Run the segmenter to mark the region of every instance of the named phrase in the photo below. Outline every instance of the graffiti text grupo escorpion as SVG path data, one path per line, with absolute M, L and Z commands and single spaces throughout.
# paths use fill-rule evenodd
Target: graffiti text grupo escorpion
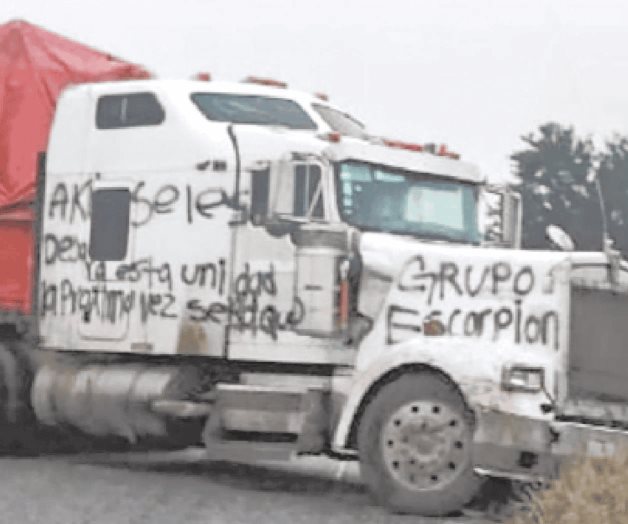
M 404 265 L 387 311 L 387 344 L 393 344 L 421 334 L 425 321 L 438 320 L 444 328 L 445 335 L 483 338 L 494 341 L 503 340 L 518 344 L 539 344 L 558 350 L 560 336 L 560 317 L 552 300 L 543 300 L 543 296 L 551 292 L 552 276 L 547 269 L 526 265 L 517 266 L 507 261 L 500 261 L 489 263 L 462 263 L 451 261 L 433 261 L 420 255 L 416 255 L 407 261 Z

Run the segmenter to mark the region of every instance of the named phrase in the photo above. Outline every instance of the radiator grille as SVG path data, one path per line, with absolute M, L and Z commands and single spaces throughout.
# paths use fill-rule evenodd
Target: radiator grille
M 592 399 L 614 401 L 628 401 L 628 295 L 618 294 L 607 290 L 589 289 L 574 287 L 572 291 L 571 304 L 571 320 L 569 370 L 569 396 L 574 399 Z

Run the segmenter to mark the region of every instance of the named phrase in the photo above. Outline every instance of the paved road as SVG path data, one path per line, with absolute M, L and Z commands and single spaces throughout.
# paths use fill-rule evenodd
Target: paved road
M 290 463 L 238 464 L 206 461 L 199 449 L 184 452 L 47 456 L 36 458 L 0 458 L 0 523 L 43 524 L 209 524 L 217 523 L 246 524 L 284 523 L 289 524 L 340 523 L 485 524 L 485 520 L 469 516 L 443 519 L 425 519 L 408 516 L 392 515 L 374 504 L 359 481 L 354 469 L 329 460 L 299 459 Z

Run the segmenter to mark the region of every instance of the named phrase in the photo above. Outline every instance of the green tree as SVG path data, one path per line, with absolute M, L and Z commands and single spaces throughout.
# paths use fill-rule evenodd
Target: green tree
M 533 249 L 546 249 L 551 247 L 545 235 L 545 227 L 551 223 L 562 227 L 573 239 L 578 250 L 598 250 L 602 248 L 603 232 L 599 199 L 597 195 L 594 179 L 596 161 L 592 141 L 578 138 L 571 127 L 563 127 L 555 123 L 548 123 L 541 126 L 536 134 L 532 133 L 521 138 L 528 147 L 512 155 L 515 176 L 519 179 L 515 187 L 522 197 L 523 220 L 522 243 L 524 248 Z
M 612 140 L 607 142 L 605 150 L 599 155 L 599 166 L 597 171 L 602 189 L 603 194 L 609 234 L 614 242 L 614 247 L 620 250 L 625 258 L 628 258 L 628 137 L 615 136 Z

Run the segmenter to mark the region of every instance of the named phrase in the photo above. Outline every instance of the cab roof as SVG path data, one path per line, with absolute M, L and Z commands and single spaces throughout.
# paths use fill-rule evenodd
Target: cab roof
M 456 179 L 473 183 L 483 183 L 484 178 L 475 164 L 424 152 L 416 152 L 403 150 L 366 140 L 354 139 L 343 137 L 341 141 L 326 148 L 325 153 L 332 161 L 343 161 L 354 160 L 412 172 L 431 174 Z
M 257 135 L 260 139 L 268 133 L 277 137 L 281 134 L 281 138 L 276 145 L 279 149 L 288 148 L 297 153 L 302 146 L 304 152 L 323 154 L 333 161 L 356 160 L 418 173 L 427 173 L 474 183 L 483 183 L 484 179 L 475 165 L 470 163 L 424 152 L 415 152 L 387 146 L 377 139 L 361 139 L 342 136 L 340 142 L 331 144 L 321 135 L 312 135 L 308 138 L 302 133 L 294 133 L 272 128 L 247 131 Z M 224 93 L 265 96 L 293 100 L 311 112 L 312 103 L 334 108 L 334 106 L 312 94 L 285 88 L 280 88 L 250 83 L 192 80 L 149 79 L 95 83 L 76 86 L 74 89 L 89 89 L 94 95 L 117 94 L 149 91 L 156 94 L 189 96 L 194 93 Z
M 245 82 L 210 81 L 173 79 L 147 79 L 145 80 L 137 80 L 93 83 L 74 86 L 74 89 L 89 89 L 98 95 L 150 91 L 156 93 L 177 93 L 186 95 L 199 92 L 214 93 L 221 93 L 263 96 L 293 100 L 303 105 L 317 104 L 342 110 L 311 93 L 285 88 L 280 88 Z

